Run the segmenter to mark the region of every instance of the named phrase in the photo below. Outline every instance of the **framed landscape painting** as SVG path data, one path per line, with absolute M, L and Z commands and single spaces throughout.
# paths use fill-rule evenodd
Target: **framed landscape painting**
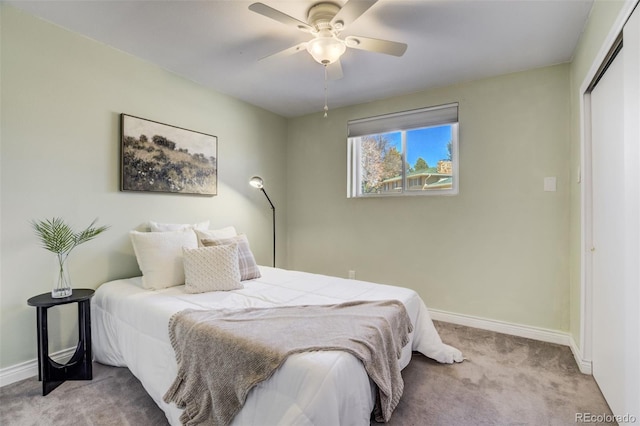
M 217 137 L 210 135 L 124 114 L 121 114 L 121 190 L 205 195 L 212 196 L 217 194 Z

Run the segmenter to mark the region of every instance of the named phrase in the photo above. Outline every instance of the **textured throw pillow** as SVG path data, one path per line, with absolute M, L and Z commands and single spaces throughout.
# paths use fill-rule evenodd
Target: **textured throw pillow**
M 205 247 L 193 249 L 183 248 L 185 283 L 185 291 L 188 293 L 199 293 L 215 291 L 224 291 L 244 288 L 240 281 L 240 274 L 238 266 L 238 247 L 236 243 L 223 246 Z
M 146 232 L 130 231 L 130 236 L 139 267 L 143 275 L 142 280 L 142 286 L 147 289 L 160 289 L 185 284 L 182 247 L 197 248 L 198 243 L 195 233 L 191 230 L 185 231 L 161 232 Z
M 234 243 L 238 245 L 238 250 L 239 268 L 242 281 L 261 277 L 260 271 L 256 263 L 253 253 L 251 252 L 248 239 L 245 234 L 242 234 L 231 238 L 208 239 L 206 238 L 199 241 L 204 247 L 225 245 Z
M 234 226 L 228 226 L 223 228 L 217 229 L 208 229 L 204 230 L 200 229 L 195 229 L 196 234 L 198 239 L 198 243 L 199 247 L 203 246 L 201 242 L 202 239 L 215 239 L 230 238 L 234 237 L 238 235 Z
M 164 223 L 160 223 L 152 221 L 149 222 L 149 227 L 152 232 L 165 232 L 174 231 L 193 230 L 197 229 L 202 230 L 207 230 L 209 226 L 210 221 L 205 221 L 193 224 L 180 224 Z

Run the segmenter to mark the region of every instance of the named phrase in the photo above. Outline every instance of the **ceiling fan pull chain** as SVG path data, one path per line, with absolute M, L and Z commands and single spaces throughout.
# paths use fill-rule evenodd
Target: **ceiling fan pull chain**
M 327 73 L 328 75 L 327 69 L 327 65 L 324 65 L 324 93 L 325 97 L 324 114 L 324 118 L 326 118 L 328 114 L 328 104 L 327 106 L 328 100 L 328 84 L 327 79 L 328 81 Z

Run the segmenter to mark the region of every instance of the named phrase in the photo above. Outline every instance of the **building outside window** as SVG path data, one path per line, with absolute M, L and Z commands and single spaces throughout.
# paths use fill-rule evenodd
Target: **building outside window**
M 458 193 L 458 103 L 349 121 L 348 126 L 348 198 L 379 196 L 418 195 L 454 195 Z

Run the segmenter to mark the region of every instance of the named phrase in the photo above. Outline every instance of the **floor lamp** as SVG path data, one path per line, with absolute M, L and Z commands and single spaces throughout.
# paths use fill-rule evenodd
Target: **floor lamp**
M 264 188 L 264 182 L 262 178 L 258 176 L 255 176 L 250 179 L 250 185 L 262 191 L 267 199 L 271 207 L 272 211 L 272 217 L 273 223 L 272 227 L 273 231 L 273 267 L 277 266 L 276 265 L 276 230 L 275 211 L 275 207 L 266 192 Z

